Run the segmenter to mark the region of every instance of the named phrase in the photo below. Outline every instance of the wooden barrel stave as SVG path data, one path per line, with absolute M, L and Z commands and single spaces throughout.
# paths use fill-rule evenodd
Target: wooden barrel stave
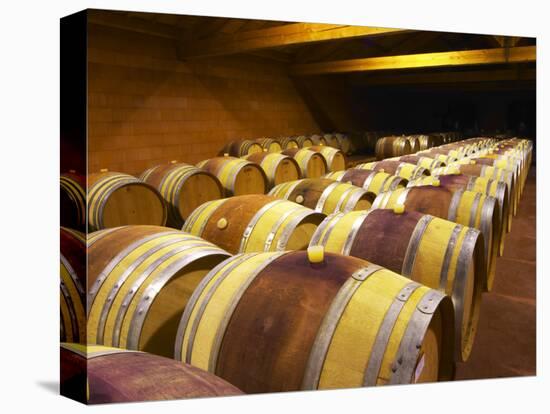
M 470 354 L 476 333 L 482 292 L 486 278 L 486 270 L 484 261 L 483 240 L 478 231 L 441 219 L 411 211 L 396 215 L 392 210 L 379 209 L 366 212 L 355 212 L 335 214 L 328 217 L 318 228 L 309 246 L 321 245 L 329 252 L 350 255 L 378 264 L 429 287 L 443 291 L 452 299 L 455 307 L 456 347 L 456 361 L 466 361 Z
M 346 169 L 346 159 L 342 151 L 338 149 L 329 146 L 315 145 L 309 148 L 311 150 L 320 153 L 325 159 L 328 167 L 328 171 L 332 172 Z
M 109 227 L 117 227 L 123 225 L 136 224 L 165 225 L 167 218 L 167 209 L 163 198 L 155 188 L 127 174 L 112 172 L 101 172 L 88 175 L 87 205 L 88 209 L 88 222 L 90 230 L 94 231 Z
M 375 154 L 377 160 L 383 160 L 387 158 L 398 156 L 402 156 L 411 153 L 412 149 L 409 141 L 405 137 L 401 136 L 387 136 L 378 139 L 375 148 Z
M 301 170 L 299 165 L 292 157 L 277 153 L 261 152 L 263 153 L 255 153 L 243 158 L 261 166 L 268 180 L 268 189 L 270 189 L 274 186 L 285 182 L 297 180 L 301 178 Z
M 404 205 L 406 210 L 412 210 L 449 220 L 468 227 L 476 228 L 483 234 L 485 257 L 485 261 L 487 268 L 485 289 L 491 291 L 496 271 L 496 257 L 499 251 L 500 239 L 500 233 L 499 208 L 495 198 L 474 191 L 462 190 L 454 191 L 438 186 L 429 186 L 410 187 L 380 194 L 374 202 L 372 208 L 393 208 L 397 205 Z
M 286 252 L 241 255 L 231 258 L 212 271 L 195 293 L 182 318 L 175 357 L 216 374 L 249 393 L 370 386 L 391 383 L 408 383 L 412 382 L 419 353 L 426 352 L 428 365 L 425 369 L 427 381 L 450 378 L 452 374 L 452 355 L 454 324 L 451 301 L 440 293 L 418 285 L 394 273 L 355 258 L 326 253 L 321 264 L 309 263 L 306 252 Z M 399 293 L 410 291 L 392 317 L 383 318 Z M 424 319 L 415 311 L 421 302 L 426 303 L 430 299 L 433 306 Z M 405 351 L 409 338 L 423 344 L 412 351 Z M 422 329 L 414 330 L 410 321 L 420 318 Z M 391 369 L 398 355 L 403 357 L 394 374 Z M 254 343 L 254 352 L 250 352 L 242 343 Z M 369 356 L 373 348 L 381 348 L 382 352 Z M 383 326 L 382 333 L 367 327 Z M 363 315 L 368 315 L 370 323 L 365 323 Z M 214 322 L 207 326 L 203 320 Z
M 187 300 L 202 277 L 220 262 L 228 257 L 229 253 L 204 240 L 183 232 L 161 227 L 144 229 L 139 226 L 128 226 L 101 238 L 89 248 L 89 261 L 99 272 L 88 293 L 88 342 L 146 351 L 165 356 L 171 355 L 176 334 L 177 324 Z M 94 261 L 100 262 L 97 266 Z
M 353 168 L 343 171 L 339 171 L 327 174 L 323 177 L 330 179 L 351 184 L 364 189 L 376 195 L 380 194 L 381 192 L 393 190 L 397 188 L 406 186 L 406 181 L 400 177 L 395 176 L 379 171 Z
M 272 153 L 276 153 L 281 152 L 282 148 L 279 142 L 273 139 L 269 138 L 259 138 L 254 141 L 258 143 L 262 146 L 263 150 Z
M 362 210 L 369 209 L 376 195 L 354 185 L 334 181 L 330 179 L 318 178 L 320 179 L 304 179 L 280 185 L 273 188 L 269 194 L 275 197 L 289 200 L 328 215 L 329 214 L 340 211 Z
M 292 202 L 265 195 L 249 195 L 233 197 L 205 204 L 193 214 L 193 218 L 182 230 L 215 243 L 232 254 L 248 252 L 294 250 L 306 249 L 316 228 L 324 219 L 325 215 Z
M 72 172 L 68 172 L 60 175 L 60 222 L 61 226 L 75 229 L 80 231 L 84 231 L 86 226 L 86 180 L 85 176 Z
M 240 158 L 230 157 L 218 157 L 202 161 L 197 164 L 197 167 L 204 169 L 218 178 L 224 188 L 226 197 L 237 195 L 254 194 L 264 194 L 268 187 L 268 180 L 262 168 L 258 165 L 249 161 Z
M 319 152 L 313 151 L 309 148 L 305 148 L 301 149 L 288 149 L 281 152 L 283 154 L 294 158 L 299 165 L 302 177 L 307 178 L 318 178 L 323 176 L 328 169 L 327 163 L 323 155 Z
M 181 228 L 183 224 L 191 212 L 197 207 L 205 202 L 223 197 L 223 187 L 217 178 L 210 173 L 192 165 L 181 163 L 169 163 L 171 164 L 158 165 L 150 168 L 143 173 L 139 178 L 143 181 L 157 189 L 164 199 L 168 207 L 168 217 L 167 224 L 172 227 Z

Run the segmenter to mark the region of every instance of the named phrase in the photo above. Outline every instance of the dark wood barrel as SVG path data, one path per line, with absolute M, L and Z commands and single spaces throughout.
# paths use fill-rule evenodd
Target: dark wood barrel
M 362 188 L 353 185 L 324 178 L 318 178 L 316 179 L 304 179 L 282 184 L 273 188 L 269 194 L 275 197 L 289 200 L 328 215 L 337 212 L 346 212 L 354 210 L 364 210 L 370 208 L 376 195 Z
M 201 168 L 216 176 L 219 180 L 224 188 L 226 197 L 235 195 L 256 194 L 264 194 L 268 188 L 268 180 L 262 168 L 258 164 L 239 158 L 226 156 L 222 157 L 218 157 L 202 161 L 197 164 L 197 167 Z
M 326 145 L 328 144 L 326 139 L 323 134 L 314 134 L 310 136 L 310 138 L 314 145 Z
M 382 161 L 366 163 L 355 166 L 356 169 L 364 169 L 383 172 L 403 178 L 404 180 L 409 181 L 417 179 L 424 175 L 430 175 L 430 171 L 418 165 L 397 160 L 384 160 Z
M 86 312 L 84 307 L 86 302 L 85 294 L 86 284 L 86 243 L 84 234 L 71 229 L 61 227 L 60 232 L 60 340 L 78 343 L 86 343 Z
M 428 149 L 438 145 L 442 144 L 442 140 L 440 140 L 437 136 L 431 135 L 419 134 L 421 135 L 411 135 L 418 138 L 419 144 L 419 151 L 427 150 Z
M 371 170 L 353 168 L 343 171 L 339 171 L 327 174 L 323 177 L 333 180 L 351 184 L 364 189 L 371 193 L 378 195 L 382 192 L 393 190 L 400 187 L 406 187 L 407 181 L 400 177 L 388 174 L 384 172 Z
M 409 136 L 408 136 L 405 138 L 409 141 L 411 148 L 411 153 L 413 153 L 413 154 L 419 151 L 420 151 L 420 142 L 417 136 L 413 135 Z
M 499 216 L 500 216 L 498 204 L 495 198 L 473 191 L 462 190 L 454 191 L 436 185 L 416 186 L 380 194 L 373 203 L 373 208 L 395 208 L 399 205 L 407 211 L 412 210 L 449 220 L 465 226 L 475 228 L 481 231 L 484 241 L 485 260 L 487 267 L 486 289 L 491 291 L 495 275 L 497 254 L 499 249 L 500 225 Z
M 146 170 L 140 177 L 141 180 L 157 189 L 164 199 L 168 207 L 168 217 L 167 224 L 172 227 L 181 228 L 190 213 L 197 207 L 205 202 L 223 197 L 224 190 L 218 179 L 212 174 L 195 166 L 183 163 L 172 162 L 168 164 L 157 165 Z
M 316 145 L 309 148 L 311 150 L 322 154 L 326 161 L 328 168 L 329 172 L 344 170 L 346 169 L 346 159 L 344 153 L 339 149 L 328 146 Z
M 253 140 L 240 140 L 227 143 L 219 153 L 218 155 L 222 156 L 226 155 L 236 157 L 242 157 L 254 153 L 263 151 L 263 148 L 261 144 Z
M 175 357 L 221 377 L 248 393 L 344 388 L 442 380 L 451 379 L 453 370 L 454 320 L 451 300 L 440 292 L 428 288 L 381 267 L 357 258 L 322 252 L 317 248 L 306 251 L 247 254 L 232 257 L 211 272 L 204 283 L 196 290 L 181 320 Z
M 167 218 L 167 208 L 164 199 L 154 187 L 130 175 L 116 172 L 101 172 L 88 175 L 88 188 L 87 201 L 89 230 L 94 231 L 106 228 L 135 224 L 154 225 L 165 225 Z
M 424 168 L 430 172 L 433 170 L 442 166 L 442 162 L 439 160 L 427 157 L 416 155 L 406 155 L 398 159 L 399 161 L 417 165 Z
M 202 370 L 181 362 L 147 353 L 102 346 L 86 346 L 70 343 L 62 343 L 60 347 L 60 394 L 86 404 L 98 404 L 122 402 L 150 401 L 219 396 L 242 395 L 240 390 L 218 377 Z
M 92 233 L 88 242 L 88 322 L 87 329 L 88 343 L 139 350 L 165 356 L 172 356 L 178 321 L 191 294 L 204 276 L 219 263 L 229 257 L 229 253 L 205 240 L 181 231 L 159 226 L 126 226 L 109 231 L 105 230 L 98 235 Z
M 310 148 L 296 149 L 298 148 L 289 149 L 282 151 L 282 154 L 293 157 L 300 167 L 301 176 L 305 178 L 318 178 L 324 176 L 328 169 L 327 163 L 324 157 L 321 153 L 314 151 Z
M 262 146 L 263 150 L 272 153 L 276 153 L 281 152 L 282 148 L 280 144 L 277 140 L 269 138 L 259 138 L 254 141 L 258 143 Z
M 233 254 L 248 252 L 294 250 L 301 250 L 306 249 L 313 234 L 325 215 L 295 203 L 266 195 L 247 195 L 232 197 L 203 204 L 193 213 L 183 230 L 212 242 Z
M 306 148 L 310 147 L 315 144 L 314 143 L 312 139 L 308 136 L 303 135 L 299 136 L 294 137 L 299 146 L 299 148 Z
M 329 252 L 355 256 L 378 264 L 424 285 L 442 291 L 452 298 L 455 309 L 456 344 L 455 351 L 457 361 L 466 361 L 469 357 L 477 330 L 481 297 L 486 278 L 483 245 L 483 239 L 479 231 L 442 219 L 412 211 L 400 212 L 384 209 L 379 209 L 366 212 L 353 212 L 330 215 L 319 227 L 311 240 L 311 246 L 321 245 Z
M 61 174 L 60 179 L 60 222 L 61 226 L 78 230 L 85 231 L 86 221 L 86 177 L 73 171 Z
M 298 143 L 294 137 L 279 137 L 281 138 L 277 138 L 277 140 L 280 144 L 283 150 L 293 148 L 299 148 L 299 144 Z
M 412 153 L 411 152 L 411 147 L 410 143 L 406 137 L 402 136 L 389 136 L 378 139 L 375 149 L 375 153 L 377 160 L 382 160 L 388 158 L 400 156 Z
M 300 167 L 293 157 L 292 157 L 279 153 L 262 152 L 249 155 L 243 158 L 259 165 L 263 169 L 268 181 L 268 188 L 270 189 L 274 186 L 285 182 L 292 181 L 301 178 L 301 171 Z
M 492 196 L 497 200 L 499 207 L 499 219 L 501 226 L 499 256 L 503 254 L 505 238 L 506 233 L 509 228 L 509 223 L 511 220 L 511 214 L 509 208 L 510 200 L 507 188 L 505 183 L 483 177 L 470 176 L 462 174 L 451 174 L 449 175 L 440 175 L 436 177 L 424 177 L 414 181 L 409 182 L 408 187 L 427 185 L 434 185 L 434 183 L 452 191 L 466 190 L 479 192 L 487 196 Z

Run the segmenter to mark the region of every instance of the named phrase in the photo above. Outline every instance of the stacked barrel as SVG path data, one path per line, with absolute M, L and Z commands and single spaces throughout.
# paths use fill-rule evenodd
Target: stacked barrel
M 84 179 L 72 173 L 62 176 L 65 205 L 74 228 L 61 228 L 61 288 L 62 392 L 89 403 L 372 386 L 453 380 L 455 363 L 467 361 L 475 342 L 482 293 L 491 290 L 496 275 L 495 260 L 501 253 L 530 167 L 532 142 L 521 139 L 496 140 L 484 137 L 458 141 L 452 135 L 438 134 L 440 145 L 430 147 L 429 136 L 396 137 L 379 146 L 385 157 L 346 170 L 346 136 L 340 133 L 230 142 L 218 155 L 194 165 L 173 161 L 151 166 L 138 177 L 103 170 Z M 164 392 L 154 385 L 162 382 Z

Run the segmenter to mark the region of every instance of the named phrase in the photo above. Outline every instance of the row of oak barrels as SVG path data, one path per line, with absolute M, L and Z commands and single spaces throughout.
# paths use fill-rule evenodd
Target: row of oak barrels
M 195 166 L 174 161 L 166 164 L 153 166 L 142 173 L 139 178 L 124 173 L 105 171 L 91 174 L 86 178 L 72 171 L 61 175 L 61 222 L 63 226 L 83 230 L 86 224 L 86 207 L 90 231 L 127 224 L 148 224 L 165 225 L 180 228 L 193 210 L 206 201 L 237 195 L 264 194 L 276 185 L 304 177 L 318 178 L 330 171 L 344 170 L 346 165 L 345 157 L 341 151 L 327 146 L 314 146 L 306 149 L 288 149 L 278 153 L 259 152 L 240 158 L 228 156 L 217 157 L 202 161 Z
M 373 200 L 364 187 L 320 178 L 301 188 L 303 180 L 282 191 L 285 195 L 249 195 L 208 202 L 193 212 L 183 231 L 157 226 L 129 226 L 103 230 L 84 236 L 72 230 L 62 229 L 62 340 L 74 343 L 83 341 L 172 357 L 221 377 L 246 393 L 350 387 L 452 379 L 454 362 L 467 360 L 475 336 L 481 291 L 490 289 L 491 278 L 489 273 L 486 235 L 500 243 L 501 231 L 491 226 L 500 222 L 496 199 L 474 189 L 479 178 L 471 174 L 467 185 L 474 183 L 471 190 L 455 188 L 464 174 L 451 173 L 408 180 L 406 188 L 397 174 L 383 180 L 388 187 Z M 520 193 L 530 161 L 530 143 L 522 140 L 500 142 L 486 158 L 499 161 L 517 159 L 513 193 Z M 401 190 L 393 206 L 366 210 L 369 203 L 391 202 L 386 194 Z M 476 152 L 461 148 L 448 151 L 481 155 L 487 145 L 478 142 L 465 144 L 479 147 Z M 88 252 L 88 292 L 79 259 Z M 365 179 L 387 172 L 357 169 L 344 172 L 366 172 Z M 474 165 L 469 163 L 450 164 L 454 169 Z M 436 200 L 442 194 L 450 194 L 451 201 Z M 417 180 L 431 179 L 430 184 L 417 186 Z M 435 209 L 422 201 L 430 197 Z
M 383 131 L 368 131 L 370 132 L 344 134 L 340 133 L 325 133 L 273 138 L 248 139 L 231 141 L 222 148 L 218 155 L 227 155 L 237 157 L 242 157 L 256 153 L 262 152 L 279 153 L 284 150 L 306 148 L 314 146 L 327 146 L 338 149 L 345 155 L 361 153 L 376 153 L 377 159 L 383 159 L 389 156 L 404 155 L 447 143 L 454 142 L 461 138 L 461 134 L 454 132 L 444 132 L 425 134 L 396 136 Z

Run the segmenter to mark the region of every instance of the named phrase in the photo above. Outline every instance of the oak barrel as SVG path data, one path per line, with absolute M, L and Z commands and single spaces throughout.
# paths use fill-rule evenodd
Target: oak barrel
M 297 141 L 294 137 L 279 137 L 281 138 L 277 138 L 277 140 L 280 144 L 283 150 L 286 149 L 295 148 L 299 148 L 299 145 Z
M 420 151 L 420 142 L 417 136 L 413 135 L 409 136 L 408 136 L 405 138 L 409 141 L 411 148 L 411 153 L 413 153 L 413 154 L 419 151 Z
M 430 171 L 424 168 L 424 167 L 406 162 L 402 162 L 398 160 L 384 160 L 380 161 L 360 164 L 354 167 L 357 169 L 364 169 L 385 172 L 392 175 L 401 177 L 408 182 L 408 181 L 416 179 L 424 175 L 430 175 Z
M 503 255 L 504 244 L 506 232 L 508 230 L 511 219 L 511 215 L 509 211 L 509 204 L 510 202 L 506 184 L 502 182 L 482 177 L 478 177 L 461 174 L 453 174 L 449 175 L 442 175 L 435 177 L 424 177 L 408 183 L 408 187 L 427 185 L 431 185 L 435 182 L 439 185 L 452 191 L 463 190 L 467 190 L 479 192 L 485 195 L 495 197 L 499 206 L 499 219 L 501 226 L 499 255 Z
M 310 136 L 310 138 L 314 145 L 318 146 L 319 145 L 327 145 L 327 141 L 323 134 L 314 134 Z
M 168 164 L 157 165 L 148 169 L 141 174 L 140 179 L 146 183 L 156 188 L 164 199 L 168 208 L 168 214 L 167 225 L 180 229 L 183 224 L 191 212 L 197 207 L 207 201 L 222 198 L 224 193 L 223 187 L 217 178 L 212 174 L 204 170 L 189 164 L 172 162 Z
M 84 234 L 71 229 L 61 227 L 60 232 L 60 340 L 78 343 L 85 343 L 86 339 L 86 315 L 84 306 L 85 302 L 86 276 L 86 243 Z
M 317 227 L 324 219 L 325 215 L 295 203 L 266 195 L 246 195 L 233 197 L 206 203 L 195 210 L 182 230 L 212 242 L 233 254 L 248 252 L 294 250 L 306 249 L 310 240 Z
M 375 153 L 377 160 L 382 160 L 387 158 L 405 155 L 411 153 L 412 149 L 409 141 L 406 137 L 402 136 L 387 136 L 379 139 L 378 140 L 375 147 Z
M 282 151 L 282 154 L 293 157 L 299 165 L 302 177 L 307 178 L 318 178 L 324 175 L 328 169 L 327 163 L 324 157 L 321 153 L 314 151 L 309 148 L 298 149 L 294 148 Z
M 449 221 L 412 211 L 408 211 L 400 214 L 388 209 L 379 209 L 366 212 L 339 213 L 328 216 L 318 228 L 311 241 L 310 246 L 321 245 L 329 252 L 350 255 L 373 262 L 431 288 L 440 290 L 452 298 L 455 309 L 456 344 L 455 349 L 457 361 L 466 361 L 470 354 L 476 333 L 482 292 L 486 278 L 483 245 L 483 239 L 478 231 Z
M 298 144 L 299 148 L 306 148 L 310 147 L 314 145 L 313 141 L 310 137 L 302 135 L 303 136 L 298 136 L 294 137 L 294 138 Z
M 407 181 L 400 177 L 388 174 L 384 172 L 371 170 L 353 168 L 343 171 L 332 172 L 323 177 L 330 179 L 351 184 L 364 189 L 372 193 L 377 195 L 385 191 L 393 190 L 400 187 L 406 187 Z
M 408 163 L 416 165 L 426 169 L 431 173 L 431 171 L 442 166 L 442 162 L 440 160 L 411 154 L 412 155 L 407 155 L 403 156 L 398 159 L 399 161 Z
M 300 167 L 294 158 L 280 153 L 274 153 L 262 152 L 249 155 L 243 158 L 259 165 L 263 169 L 268 181 L 268 189 L 270 189 L 274 186 L 285 182 L 297 180 L 301 178 L 301 172 Z
M 373 203 L 372 208 L 388 208 L 392 209 L 399 205 L 404 206 L 406 211 L 412 210 L 438 217 L 480 230 L 483 235 L 485 258 L 487 268 L 485 288 L 491 291 L 496 269 L 496 257 L 499 250 L 500 224 L 500 216 L 498 204 L 495 198 L 473 191 L 464 190 L 452 191 L 441 186 L 430 185 L 426 186 L 412 187 L 392 191 L 380 194 Z
M 218 178 L 224 188 L 226 197 L 235 195 L 256 194 L 264 194 L 268 188 L 267 178 L 263 170 L 259 165 L 243 159 L 234 157 L 224 156 L 201 161 L 197 165 L 197 167 L 204 169 Z
M 61 226 L 76 229 L 81 231 L 85 231 L 86 221 L 86 177 L 75 172 L 67 172 L 60 175 L 60 222 Z
M 89 231 L 94 231 L 106 228 L 134 224 L 165 225 L 167 218 L 167 208 L 164 200 L 158 191 L 152 186 L 130 175 L 116 172 L 101 172 L 88 175 L 88 187 L 87 202 Z
M 346 159 L 342 151 L 338 149 L 327 146 L 315 145 L 309 148 L 311 150 L 322 154 L 326 161 L 329 172 L 344 170 L 346 169 Z
M 354 210 L 364 210 L 370 208 L 376 196 L 375 194 L 356 186 L 324 178 L 319 178 L 315 179 L 304 179 L 286 183 L 276 186 L 270 191 L 269 195 L 295 202 L 309 208 L 328 215 L 335 212 L 346 212 Z
M 454 320 L 452 302 L 445 295 L 364 260 L 330 253 L 316 255 L 303 251 L 242 254 L 228 259 L 211 272 L 194 292 L 180 323 L 175 358 L 216 374 L 248 393 L 344 388 L 442 380 L 451 379 L 453 370 Z
M 159 226 L 125 226 L 97 236 L 93 234 L 88 244 L 88 323 L 87 327 L 88 343 L 105 345 L 145 351 L 164 356 L 172 356 L 178 321 L 191 294 L 203 277 L 220 262 L 229 257 L 229 253 L 202 239 L 181 231 Z
M 237 157 L 242 157 L 254 153 L 263 151 L 263 147 L 261 143 L 259 143 L 254 140 L 238 140 L 227 143 L 219 153 L 218 156 L 223 156 L 226 154 L 230 156 Z
M 262 146 L 263 150 L 272 153 L 276 153 L 281 151 L 282 149 L 280 143 L 276 140 L 269 138 L 259 138 L 254 141 L 258 143 Z
M 71 343 L 60 343 L 60 394 L 86 404 L 99 404 L 121 402 L 149 401 L 205 397 L 239 395 L 243 393 L 237 388 L 212 374 L 178 361 L 146 353 L 96 345 L 88 346 Z

